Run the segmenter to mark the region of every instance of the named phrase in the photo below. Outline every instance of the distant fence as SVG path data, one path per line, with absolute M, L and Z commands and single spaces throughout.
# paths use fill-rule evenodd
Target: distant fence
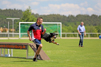
M 0 38 L 7 37 L 5 38 L 14 37 L 19 37 L 19 33 L 0 33 Z
M 8 38 L 12 37 L 19 38 L 19 33 L 0 33 L 0 38 Z M 79 37 L 79 34 L 77 33 L 62 33 L 62 37 Z M 86 37 L 99 37 L 100 34 L 101 36 L 101 33 L 86 33 Z M 22 33 L 25 34 L 23 37 L 28 37 L 27 34 L 28 33 Z
M 77 33 L 62 33 L 62 37 L 79 37 L 79 34 Z M 86 33 L 86 37 L 99 37 L 100 34 L 101 36 L 101 33 Z

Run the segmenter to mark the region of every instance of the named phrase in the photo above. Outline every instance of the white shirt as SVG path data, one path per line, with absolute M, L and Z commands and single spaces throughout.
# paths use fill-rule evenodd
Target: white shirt
M 78 32 L 84 32 L 85 30 L 85 26 L 83 25 L 84 26 L 80 25 L 79 25 L 77 29 L 78 30 L 80 31 Z

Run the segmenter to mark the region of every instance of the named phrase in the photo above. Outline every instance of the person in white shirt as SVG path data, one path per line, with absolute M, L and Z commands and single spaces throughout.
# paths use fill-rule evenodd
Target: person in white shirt
M 85 28 L 84 23 L 85 22 L 81 22 L 81 25 L 78 26 L 77 30 L 79 34 L 80 39 L 79 43 L 79 47 L 83 47 L 83 42 L 84 34 L 86 36 Z

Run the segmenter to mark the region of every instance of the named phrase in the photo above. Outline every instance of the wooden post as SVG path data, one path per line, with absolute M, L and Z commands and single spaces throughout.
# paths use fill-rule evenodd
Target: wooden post
M 3 49 L 3 56 L 5 56 L 5 49 Z
M 1 53 L 2 53 L 0 48 L 0 55 L 1 57 Z
M 28 58 L 28 49 L 29 49 L 27 44 L 26 54 L 26 58 Z

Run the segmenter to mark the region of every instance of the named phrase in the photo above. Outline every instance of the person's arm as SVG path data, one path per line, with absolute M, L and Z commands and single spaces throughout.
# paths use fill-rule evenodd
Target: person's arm
M 79 34 L 80 36 L 81 34 L 79 30 L 79 26 L 78 26 L 77 30 Z
M 82 34 L 80 33 L 78 29 L 79 36 L 80 35 Z
M 84 35 L 86 36 L 86 31 L 84 31 Z
M 46 29 L 44 29 L 43 25 L 42 28 L 42 34 L 43 36 L 46 32 Z
M 44 35 L 46 31 L 46 29 L 44 29 L 44 32 L 43 30 L 42 35 Z
M 30 41 L 32 41 L 32 39 L 30 35 L 30 31 L 27 31 L 28 36 Z
M 84 29 L 84 35 L 86 36 L 85 26 Z
M 30 35 L 30 31 L 32 30 L 32 25 L 31 25 L 28 30 L 27 33 L 30 41 L 32 41 L 32 39 Z

